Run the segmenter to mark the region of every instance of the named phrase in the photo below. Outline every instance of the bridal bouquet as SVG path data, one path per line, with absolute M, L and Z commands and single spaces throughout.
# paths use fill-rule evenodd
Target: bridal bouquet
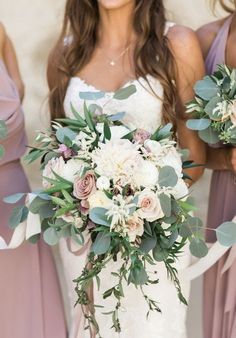
M 195 99 L 187 105 L 187 113 L 194 113 L 194 119 L 188 120 L 187 125 L 189 129 L 197 130 L 201 139 L 207 143 L 212 144 L 220 142 L 227 144 L 236 145 L 236 69 L 231 69 L 225 65 L 219 65 L 216 72 L 211 76 L 207 76 L 202 80 L 197 82 L 195 86 Z
M 83 115 L 70 105 L 75 118 L 64 118 L 53 122 L 51 131 L 39 133 L 36 139 L 38 144 L 27 154 L 27 159 L 30 163 L 40 157 L 42 165 L 42 178 L 43 190 L 32 193 L 26 197 L 26 204 L 15 208 L 10 220 L 11 227 L 17 230 L 31 215 L 38 215 L 39 221 L 36 227 L 35 222 L 29 222 L 28 227 L 25 231 L 27 239 L 34 243 L 39 239 L 42 232 L 46 244 L 55 245 L 62 238 L 66 238 L 69 244 L 76 244 L 79 252 L 88 248 L 87 262 L 80 276 L 75 280 L 78 297 L 77 303 L 81 305 L 89 327 L 94 327 L 99 334 L 99 326 L 96 321 L 94 308 L 89 291 L 94 281 L 100 286 L 100 272 L 112 261 L 121 260 L 121 267 L 111 273 L 117 279 L 117 283 L 103 293 L 103 298 L 114 297 L 117 302 L 114 310 L 108 313 L 104 310 L 105 314 L 111 315 L 114 330 L 120 331 L 119 313 L 124 295 L 124 284 L 134 284 L 145 298 L 149 311 L 160 311 L 158 303 L 145 294 L 143 286 L 159 282 L 148 274 L 148 266 L 164 262 L 168 274 L 175 284 L 180 300 L 186 303 L 182 294 L 175 263 L 186 243 L 190 241 L 190 250 L 197 257 L 205 256 L 208 250 L 203 238 L 201 220 L 191 215 L 194 209 L 185 180 L 186 176 L 181 169 L 193 167 L 192 161 L 182 163 L 181 155 L 176 148 L 176 143 L 172 139 L 171 124 L 158 129 L 152 134 L 145 130 L 132 130 L 122 123 L 124 113 L 105 115 L 99 105 L 87 105 L 85 102 Z M 17 203 L 24 195 L 23 193 L 5 198 L 6 203 Z M 125 98 L 124 91 L 133 92 L 132 85 L 120 92 L 120 99 Z M 89 94 L 84 93 L 82 98 Z

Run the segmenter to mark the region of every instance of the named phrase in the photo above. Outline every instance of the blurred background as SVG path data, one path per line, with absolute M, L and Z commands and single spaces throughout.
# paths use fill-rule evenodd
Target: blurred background
M 48 54 L 54 43 L 60 30 L 63 16 L 65 0 L 36 0 L 32 1 L 26 0 L 0 0 L 0 19 L 4 24 L 15 46 L 22 74 L 26 89 L 26 93 L 24 103 L 24 108 L 26 120 L 26 128 L 29 139 L 29 144 L 32 144 L 36 130 L 47 128 L 48 122 L 47 97 L 46 72 L 46 66 Z M 216 19 L 215 15 L 222 16 L 223 14 L 219 9 L 214 16 L 211 11 L 209 4 L 210 0 L 164 0 L 170 20 L 196 29 L 205 23 Z M 189 310 L 188 319 L 189 338 L 202 338 L 201 297 L 201 278 L 193 282 L 192 289 L 192 293 Z M 206 215 L 209 186 L 210 174 L 208 171 L 201 180 L 193 188 L 193 192 L 199 209 L 198 213 L 205 221 Z M 36 165 L 25 168 L 26 169 L 32 188 L 39 187 L 40 183 L 37 165 Z

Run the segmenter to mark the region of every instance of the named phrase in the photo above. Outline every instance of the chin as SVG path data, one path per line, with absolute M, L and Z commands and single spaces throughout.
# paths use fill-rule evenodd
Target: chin
M 135 2 L 135 0 L 97 0 L 100 6 L 104 8 L 105 9 L 118 9 L 128 4 L 134 4 Z

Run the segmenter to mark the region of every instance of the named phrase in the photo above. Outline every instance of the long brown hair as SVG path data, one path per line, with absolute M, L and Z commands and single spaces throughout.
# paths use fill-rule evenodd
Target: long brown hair
M 64 116 L 63 103 L 70 78 L 74 76 L 89 62 L 97 43 L 97 34 L 99 22 L 99 11 L 97 1 L 91 0 L 67 0 L 63 27 L 58 42 L 50 54 L 48 66 L 48 82 L 50 90 L 49 103 L 52 120 L 53 119 Z M 165 10 L 162 0 L 136 0 L 134 19 L 133 26 L 138 38 L 134 56 L 135 74 L 137 78 L 142 77 L 146 78 L 147 73 L 160 80 L 164 90 L 163 108 L 164 112 L 164 122 L 171 122 L 176 126 L 174 110 L 176 105 L 177 99 L 175 81 L 175 68 L 174 59 L 168 43 L 168 39 L 164 34 L 166 26 Z M 65 44 L 65 39 L 69 40 Z
M 212 1 L 213 5 L 213 9 L 215 10 L 215 9 L 217 5 L 217 4 L 221 4 L 220 5 L 225 11 L 229 13 L 233 13 L 235 11 L 236 7 L 236 0 L 227 0 L 229 1 L 221 0 L 214 0 Z

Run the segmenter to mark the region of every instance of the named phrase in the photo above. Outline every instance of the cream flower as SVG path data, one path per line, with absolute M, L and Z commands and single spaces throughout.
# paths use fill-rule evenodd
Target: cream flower
M 144 221 L 139 217 L 138 213 L 135 213 L 128 219 L 127 224 L 127 233 L 129 237 L 130 242 L 134 242 L 135 241 L 137 236 L 142 236 L 144 232 Z
M 151 190 L 149 189 L 144 189 L 139 196 L 138 207 L 140 208 L 138 211 L 139 216 L 143 219 L 145 219 L 148 221 L 152 222 L 161 218 L 164 217 L 164 213 L 163 213 L 158 195 Z
M 60 158 L 53 158 L 48 162 L 43 171 L 43 176 L 51 179 L 55 179 L 55 177 L 53 173 L 53 171 L 60 176 L 62 176 L 63 171 L 66 164 L 65 163 L 63 157 L 58 157 Z M 43 182 L 42 183 L 44 188 L 47 189 L 51 187 L 53 185 L 45 179 L 43 178 Z
M 157 157 L 161 156 L 162 151 L 162 147 L 160 143 L 156 141 L 148 139 L 144 143 L 144 147 L 145 145 L 146 150 L 150 152 Z
M 99 190 L 98 190 L 93 194 L 88 198 L 88 199 L 90 210 L 94 208 L 99 207 L 107 209 L 109 209 L 113 204 L 112 200 L 107 197 L 105 193 Z
M 61 171 L 61 176 L 65 179 L 71 182 L 74 182 L 75 178 L 80 174 L 84 166 L 84 162 L 78 159 L 70 159 L 64 166 L 62 172 Z
M 83 225 L 83 220 L 79 217 L 74 217 L 74 216 L 70 214 L 66 214 L 59 217 L 65 221 L 65 222 L 73 224 L 78 228 L 81 228 Z
M 138 151 L 137 147 L 128 140 L 126 139 L 116 139 L 108 142 L 104 144 L 100 144 L 98 149 L 93 152 L 91 156 L 96 167 L 95 171 L 102 176 L 106 176 L 114 180 L 115 183 L 121 179 L 126 177 L 126 183 L 129 183 L 135 170 L 139 165 L 142 160 L 142 158 Z
M 183 174 L 182 173 L 182 162 L 181 157 L 176 148 L 172 146 L 171 147 L 166 149 L 165 155 L 160 159 L 159 165 L 162 167 L 166 166 L 170 166 L 174 168 L 175 171 L 179 178 L 181 178 Z
M 136 186 L 141 187 L 141 186 L 146 188 L 147 187 L 151 187 L 157 184 L 159 175 L 158 170 L 153 162 L 146 160 L 142 160 L 139 165 L 137 169 L 134 172 L 133 177 L 133 181 Z
M 180 199 L 187 198 L 187 197 L 189 193 L 189 191 L 188 187 L 183 179 L 180 178 L 177 183 L 175 187 L 174 187 L 172 192 L 171 193 L 175 198 L 176 199 Z
M 102 190 L 108 190 L 110 187 L 110 181 L 108 177 L 104 176 L 100 176 L 97 180 L 96 184 L 97 188 L 97 189 Z

